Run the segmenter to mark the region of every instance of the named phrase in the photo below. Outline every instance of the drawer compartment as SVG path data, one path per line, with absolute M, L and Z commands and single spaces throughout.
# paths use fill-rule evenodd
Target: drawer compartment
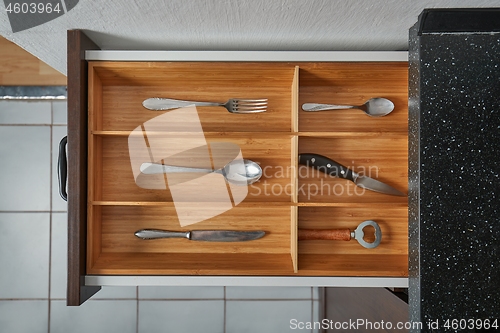
M 376 221 L 382 231 L 382 240 L 378 247 L 371 249 L 364 248 L 356 240 L 344 241 L 318 240 L 303 240 L 298 243 L 298 272 L 307 272 L 312 275 L 325 276 L 407 276 L 408 258 L 408 224 L 407 207 L 367 205 L 362 207 L 323 207 L 319 206 L 313 207 L 299 207 L 298 214 L 298 229 L 348 229 L 352 231 L 362 222 L 366 220 Z M 373 236 L 366 227 L 365 232 L 367 237 Z
M 188 274 L 230 275 L 265 274 L 284 274 L 293 272 L 290 250 L 290 224 L 291 212 L 290 207 L 265 205 L 239 206 L 224 213 L 191 226 L 188 230 L 238 230 L 242 231 L 265 230 L 266 236 L 256 240 L 244 242 L 209 242 L 179 239 L 141 240 L 133 235 L 138 230 L 147 228 L 152 229 L 181 230 L 174 205 L 170 203 L 156 204 L 123 205 L 94 205 L 92 209 L 93 227 L 89 231 L 92 236 L 89 248 L 87 268 L 89 274 L 160 274 L 165 275 Z M 201 203 L 192 203 L 193 214 L 200 208 Z
M 193 63 L 159 62 L 89 62 L 89 90 L 92 97 L 89 107 L 94 108 L 94 117 L 93 129 L 97 131 L 130 131 L 149 120 L 168 111 L 153 111 L 145 109 L 142 105 L 143 100 L 153 97 L 166 97 L 182 100 L 216 102 L 224 103 L 231 98 L 268 99 L 268 109 L 265 113 L 241 114 L 233 114 L 223 108 L 215 107 L 197 107 L 198 116 L 205 132 L 291 132 L 291 121 L 292 85 L 295 69 L 293 65 L 276 63 L 266 65 L 255 63 L 209 63 Z

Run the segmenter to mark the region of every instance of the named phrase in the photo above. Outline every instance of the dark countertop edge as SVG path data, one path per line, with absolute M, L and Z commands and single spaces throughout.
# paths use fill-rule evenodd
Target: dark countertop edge
M 418 35 L 429 33 L 483 33 L 500 32 L 500 8 L 489 7 L 491 8 L 440 8 L 426 9 L 419 15 L 418 24 Z
M 420 78 L 418 74 L 420 65 L 419 48 L 419 39 L 418 35 L 419 27 L 418 21 L 409 31 L 409 53 L 408 57 L 409 85 L 408 98 L 409 103 L 408 108 L 409 114 L 408 153 L 408 176 L 409 188 L 408 201 L 409 205 L 408 216 L 408 224 L 409 241 L 408 245 L 409 263 L 409 285 L 408 294 L 409 318 L 411 322 L 421 322 L 420 293 L 420 194 L 419 186 L 420 180 L 419 166 L 420 164 Z M 412 330 L 409 332 L 414 333 L 420 332 L 419 330 Z

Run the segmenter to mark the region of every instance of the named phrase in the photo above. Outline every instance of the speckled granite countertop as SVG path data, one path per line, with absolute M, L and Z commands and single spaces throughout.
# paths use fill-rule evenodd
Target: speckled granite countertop
M 423 13 L 419 22 L 410 30 L 410 162 L 410 226 L 410 277 L 409 300 L 411 320 L 423 322 L 423 329 L 415 332 L 479 332 L 470 320 L 465 327 L 445 328 L 446 321 L 466 319 L 496 319 L 500 330 L 500 11 L 492 9 L 482 14 L 479 10 Z

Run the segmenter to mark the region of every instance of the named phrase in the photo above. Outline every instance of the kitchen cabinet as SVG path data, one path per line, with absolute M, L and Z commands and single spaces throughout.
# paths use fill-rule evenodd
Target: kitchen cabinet
M 346 180 L 327 176 L 297 163 L 297 154 L 312 152 L 332 157 L 351 168 L 383 181 L 406 192 L 408 151 L 407 52 L 268 52 L 204 53 L 101 51 L 80 31 L 69 31 L 69 83 L 68 165 L 69 257 L 68 305 L 79 305 L 102 285 L 158 285 L 267 285 L 372 286 L 406 287 L 408 271 L 408 206 L 406 197 L 390 196 L 357 188 Z M 268 98 L 268 111 L 249 115 L 232 114 L 221 108 L 198 108 L 197 114 L 203 127 L 204 137 L 209 143 L 232 142 L 239 146 L 244 157 L 259 162 L 265 171 L 260 181 L 249 187 L 244 201 L 224 213 L 202 222 L 180 228 L 176 213 L 177 207 L 170 191 L 140 187 L 134 178 L 130 144 L 133 131 L 145 126 L 164 112 L 145 110 L 141 104 L 144 99 L 158 95 L 190 100 L 226 100 L 230 97 L 240 96 Z M 144 228 L 170 229 L 174 230 L 209 229 L 265 230 L 267 235 L 261 239 L 244 243 L 195 243 L 184 240 L 146 241 L 134 237 L 134 231 Z M 377 220 L 383 233 L 381 245 L 374 249 L 365 249 L 355 242 L 297 241 L 297 229 L 324 229 L 347 228 L 354 230 L 363 220 Z M 307 112 L 298 109 L 305 102 L 358 104 L 377 96 L 389 98 L 395 105 L 394 111 L 386 117 L 369 117 L 359 110 Z M 195 212 L 202 202 L 188 200 L 182 205 Z
M 201 285 L 385 287 L 409 288 L 410 320 L 423 324 L 411 332 L 432 331 L 436 322 L 452 324 L 451 320 L 471 319 L 498 323 L 499 299 L 498 237 L 500 233 L 496 200 L 499 196 L 498 177 L 498 134 L 499 30 L 499 9 L 465 9 L 461 10 L 425 10 L 411 31 L 409 58 L 407 52 L 232 52 L 102 51 L 80 31 L 68 31 L 68 212 L 69 234 L 68 305 L 79 305 L 105 285 Z M 139 103 L 153 93 L 167 97 L 163 86 L 185 98 L 214 97 L 222 101 L 228 98 L 219 87 L 235 93 L 254 92 L 271 96 L 268 112 L 256 115 L 231 115 L 224 110 L 217 116 L 210 110 L 199 110 L 207 141 L 233 141 L 239 144 L 244 156 L 282 167 L 297 166 L 297 153 L 313 152 L 327 155 L 353 167 L 379 166 L 377 178 L 409 193 L 408 199 L 369 193 L 357 196 L 331 194 L 309 197 L 300 192 L 301 185 L 321 185 L 320 178 L 303 177 L 294 171 L 283 179 L 274 180 L 272 175 L 261 180 L 289 186 L 296 191 L 269 196 L 251 195 L 227 214 L 215 218 L 211 224 L 220 227 L 235 221 L 240 228 L 266 227 L 266 221 L 273 221 L 267 236 L 276 244 L 275 249 L 264 241 L 232 250 L 182 246 L 168 250 L 163 243 L 146 243 L 133 237 L 134 228 L 143 227 L 146 215 L 156 227 L 175 226 L 175 221 L 162 218 L 175 216 L 172 198 L 165 194 L 136 188 L 128 166 L 127 141 L 130 131 L 157 115 L 148 115 Z M 381 221 L 383 243 L 374 250 L 361 249 L 357 243 L 298 242 L 296 235 L 298 228 L 354 227 L 365 218 Z M 351 110 L 309 113 L 299 110 L 303 102 L 343 103 L 362 102 L 375 94 L 395 100 L 396 110 L 387 117 L 373 119 Z M 169 81 L 170 74 L 189 80 L 180 88 Z M 233 71 L 246 79 L 242 82 L 228 77 Z M 331 187 L 343 181 L 338 179 L 326 179 Z M 202 95 L 208 82 L 213 95 Z

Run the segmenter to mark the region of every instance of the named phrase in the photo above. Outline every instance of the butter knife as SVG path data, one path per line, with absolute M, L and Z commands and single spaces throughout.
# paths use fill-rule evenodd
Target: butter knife
M 196 230 L 184 232 L 171 231 L 154 229 L 142 229 L 135 232 L 135 236 L 144 240 L 168 238 L 185 238 L 189 240 L 217 242 L 234 242 L 249 241 L 261 238 L 265 235 L 265 231 L 241 231 L 219 230 Z

